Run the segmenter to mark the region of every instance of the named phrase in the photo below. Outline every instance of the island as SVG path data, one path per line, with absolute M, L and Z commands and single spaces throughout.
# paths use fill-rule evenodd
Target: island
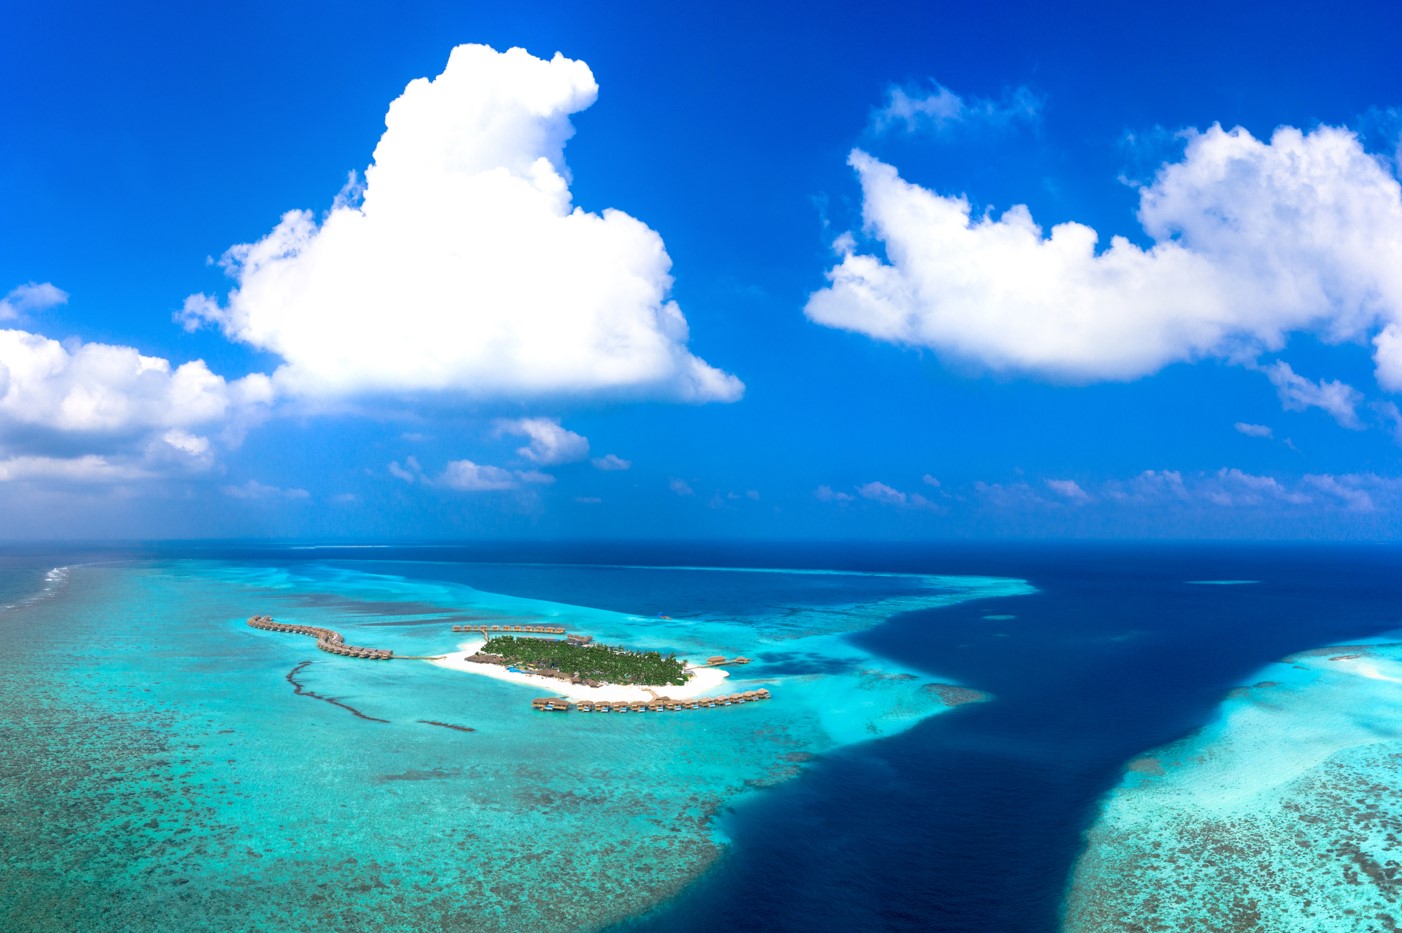
M 496 664 L 520 671 L 598 687 L 603 683 L 660 686 L 683 686 L 695 675 L 672 653 L 665 657 L 655 651 L 634 651 L 620 647 L 600 644 L 578 644 L 568 641 L 506 635 L 489 638 L 469 660 L 479 663 Z
M 563 640 L 517 636 L 484 631 L 477 639 L 461 644 L 459 650 L 431 660 L 431 664 L 548 690 L 575 700 L 645 702 L 664 696 L 679 700 L 702 696 L 719 688 L 729 675 L 719 666 L 691 665 L 671 654 L 665 656 L 655 651 L 636 651 L 576 637 Z

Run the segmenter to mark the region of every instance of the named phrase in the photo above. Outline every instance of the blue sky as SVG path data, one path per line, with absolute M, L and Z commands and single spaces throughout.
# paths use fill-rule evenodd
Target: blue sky
M 800 16 L 733 3 L 686 11 L 642 4 L 385 5 L 247 4 L 236 6 L 11 4 L 0 16 L 0 385 L 0 538 L 278 536 L 398 538 L 555 536 L 1391 538 L 1402 528 L 1402 204 L 1397 179 L 1402 97 L 1392 40 L 1402 20 L 1394 5 L 1272 6 L 1122 6 L 816 5 Z

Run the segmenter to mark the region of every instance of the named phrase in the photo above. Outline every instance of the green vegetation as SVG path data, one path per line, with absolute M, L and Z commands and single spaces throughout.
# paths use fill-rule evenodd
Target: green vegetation
M 508 664 L 532 671 L 578 675 L 584 679 L 620 684 L 683 685 L 689 678 L 683 663 L 671 654 L 665 657 L 654 651 L 636 652 L 613 646 L 597 644 L 575 646 L 557 640 L 498 636 L 488 640 L 478 653 L 501 656 Z

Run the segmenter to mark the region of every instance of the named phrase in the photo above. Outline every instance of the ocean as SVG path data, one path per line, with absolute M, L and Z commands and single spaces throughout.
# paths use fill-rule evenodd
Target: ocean
M 1401 913 L 1393 844 L 1402 746 L 1402 657 L 1391 640 L 1402 628 L 1402 550 L 1378 547 L 1021 545 L 1015 546 L 643 543 L 363 547 L 186 545 L 0 552 L 0 928 L 7 930 L 951 930 L 1372 930 Z M 326 656 L 304 637 L 250 629 L 252 614 L 342 630 L 348 641 L 421 657 L 454 648 L 453 624 L 561 624 L 604 641 L 691 657 L 749 655 L 726 689 L 770 688 L 773 700 L 731 708 L 645 715 L 541 714 L 529 708 L 538 691 L 407 660 L 374 662 Z

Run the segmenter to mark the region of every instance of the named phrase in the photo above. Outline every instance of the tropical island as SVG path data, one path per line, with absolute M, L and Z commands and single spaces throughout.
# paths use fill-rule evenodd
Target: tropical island
M 729 673 L 714 664 L 692 665 L 670 653 L 665 656 L 656 651 L 636 651 L 616 646 L 592 643 L 588 636 L 570 636 L 563 640 L 520 636 L 473 627 L 478 637 L 460 644 L 458 651 L 428 659 L 437 666 L 548 690 L 575 700 L 646 702 L 663 695 L 678 700 L 705 695 L 720 689 Z
M 633 651 L 621 647 L 601 644 L 579 644 L 555 640 L 504 635 L 491 637 L 468 660 L 478 663 L 495 664 L 517 669 L 521 672 L 556 678 L 595 687 L 602 683 L 661 686 L 684 686 L 693 676 L 684 663 L 671 654 L 664 657 L 657 651 Z

